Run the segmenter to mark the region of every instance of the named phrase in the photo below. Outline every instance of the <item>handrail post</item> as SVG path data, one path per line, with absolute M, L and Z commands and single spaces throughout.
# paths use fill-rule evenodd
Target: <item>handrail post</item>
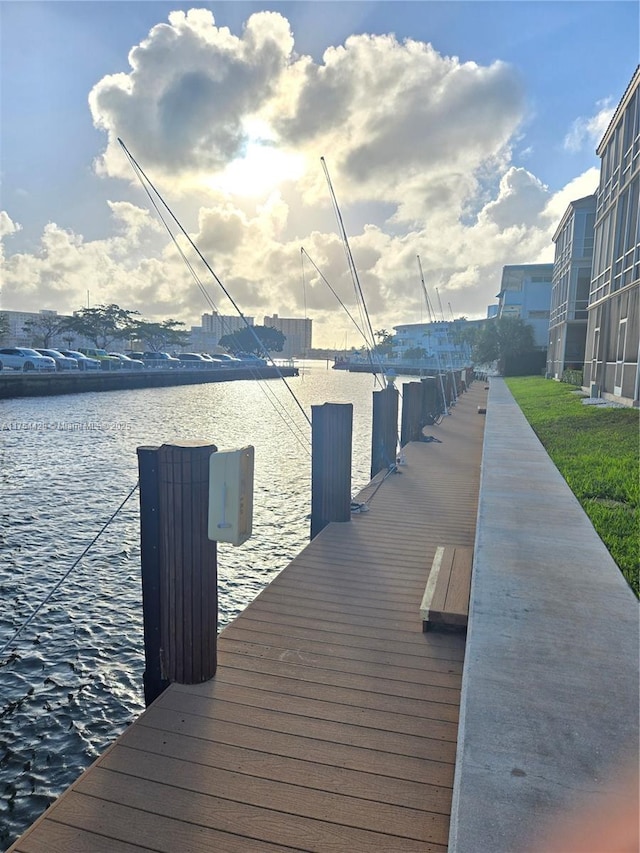
M 215 674 L 217 661 L 217 543 L 208 539 L 209 458 L 218 448 L 202 441 L 177 444 L 138 448 L 141 510 L 141 551 L 145 650 L 145 701 L 148 705 L 172 682 L 191 684 L 207 681 Z
M 312 406 L 312 485 L 311 540 L 330 522 L 342 522 L 351 520 L 351 471 L 353 404 L 326 403 L 322 405 Z

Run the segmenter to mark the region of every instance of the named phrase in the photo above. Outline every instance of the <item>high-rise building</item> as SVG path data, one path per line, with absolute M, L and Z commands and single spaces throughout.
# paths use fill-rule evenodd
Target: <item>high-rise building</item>
M 219 344 L 220 339 L 224 336 L 243 329 L 248 325 L 254 325 L 254 317 L 226 316 L 214 312 L 210 314 L 204 313 L 201 318 L 202 326 L 193 326 L 190 331 L 191 349 L 197 352 L 208 352 L 214 350 Z
M 264 316 L 264 325 L 272 327 L 283 333 L 286 339 L 283 352 L 275 354 L 285 358 L 302 357 L 312 348 L 312 319 L 281 318 L 276 313 L 272 317 Z
M 589 299 L 584 368 L 584 385 L 593 392 L 635 405 L 639 405 L 640 270 L 639 196 L 640 184 L 640 66 L 638 66 L 596 151 L 601 160 L 600 182 L 596 195 L 593 268 Z
M 596 199 L 595 195 L 590 195 L 570 203 L 553 237 L 555 248 L 549 329 L 549 341 L 547 353 L 547 376 L 560 380 L 566 369 L 582 370 L 584 359 L 587 322 L 587 310 L 592 269 Z

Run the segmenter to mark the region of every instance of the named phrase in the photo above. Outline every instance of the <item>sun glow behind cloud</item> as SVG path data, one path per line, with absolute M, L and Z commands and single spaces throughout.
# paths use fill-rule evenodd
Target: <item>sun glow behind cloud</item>
M 305 161 L 302 155 L 275 147 L 271 142 L 266 142 L 262 139 L 255 139 L 248 142 L 242 157 L 236 158 L 221 172 L 204 179 L 205 185 L 211 189 L 225 192 L 231 195 L 260 198 L 279 188 L 286 182 L 299 180 L 305 169 Z

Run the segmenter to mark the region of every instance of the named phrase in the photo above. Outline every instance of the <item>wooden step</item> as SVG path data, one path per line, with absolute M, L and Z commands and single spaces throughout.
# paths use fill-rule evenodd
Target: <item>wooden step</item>
M 436 629 L 466 631 L 468 619 L 470 588 L 473 557 L 473 548 L 466 546 L 449 545 L 437 547 L 420 608 L 420 612 L 423 623 L 423 631 Z

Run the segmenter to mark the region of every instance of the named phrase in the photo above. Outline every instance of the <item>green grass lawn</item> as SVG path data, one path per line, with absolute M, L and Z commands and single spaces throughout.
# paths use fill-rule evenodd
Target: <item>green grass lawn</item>
M 514 397 L 551 458 L 580 502 L 595 528 L 634 591 L 639 595 L 640 530 L 639 427 L 638 410 L 583 405 L 573 386 L 538 377 L 505 379 Z

